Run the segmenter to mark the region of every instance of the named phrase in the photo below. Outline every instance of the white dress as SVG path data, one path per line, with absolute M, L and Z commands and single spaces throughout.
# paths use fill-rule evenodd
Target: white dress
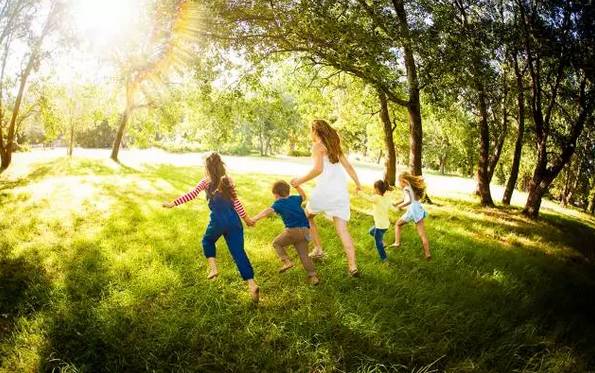
M 307 205 L 308 211 L 316 214 L 323 213 L 329 217 L 337 217 L 347 221 L 350 219 L 350 203 L 347 182 L 347 176 L 340 162 L 334 164 L 329 161 L 327 155 L 323 155 L 323 171 L 317 178 L 316 185 L 312 191 L 310 199 Z

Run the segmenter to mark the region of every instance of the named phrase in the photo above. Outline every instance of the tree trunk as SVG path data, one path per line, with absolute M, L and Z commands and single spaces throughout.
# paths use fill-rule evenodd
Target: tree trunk
M 380 149 L 377 159 L 376 163 L 379 164 L 380 164 L 380 162 L 383 156 L 383 152 L 382 149 Z
M 573 181 L 564 197 L 565 199 L 566 205 L 569 204 L 573 205 L 574 201 L 574 194 L 576 191 L 578 187 L 578 185 L 581 179 L 581 173 L 583 166 L 583 158 L 582 158 L 578 160 L 578 167 L 574 175 L 571 175 L 574 177 L 574 181 Z
M 514 67 L 517 83 L 517 98 L 518 112 L 517 123 L 518 125 L 514 151 L 513 160 L 510 173 L 504 193 L 502 201 L 503 205 L 509 205 L 517 182 L 521 159 L 525 126 L 524 86 L 522 75 L 520 71 L 516 57 L 514 59 Z
M 118 162 L 118 156 L 123 137 L 128 120 L 128 110 L 125 110 L 121 115 L 119 124 L 112 148 L 111 159 Z
M 387 157 L 385 167 L 384 181 L 391 185 L 395 185 L 396 177 L 396 154 L 393 135 L 394 128 L 390 118 L 386 96 L 380 89 L 378 92 L 380 104 L 380 117 L 383 127 L 385 147 L 387 152 Z
M 439 156 L 439 160 L 440 164 L 439 166 L 441 175 L 445 175 L 445 170 L 447 158 L 447 154 L 443 154 Z
M 119 162 L 118 157 L 119 152 L 125 130 L 132 110 L 133 100 L 133 95 L 134 91 L 131 83 L 128 78 L 126 82 L 126 106 L 124 112 L 121 114 L 120 121 L 116 135 L 113 144 L 110 158 L 116 162 Z
M 541 177 L 534 177 L 529 186 L 529 194 L 523 211 L 525 215 L 532 218 L 536 218 L 538 216 L 542 199 L 547 189 L 543 187 L 546 184 Z
M 589 200 L 588 210 L 590 214 L 595 215 L 595 187 L 594 189 L 591 193 L 591 197 L 590 202 Z
M 481 200 L 481 205 L 492 207 L 494 204 L 491 195 L 490 187 L 489 162 L 489 145 L 490 140 L 489 135 L 488 117 L 485 93 L 482 84 L 478 82 L 478 84 L 480 119 L 479 123 L 480 135 L 480 152 L 478 164 L 477 178 L 478 184 L 478 190 Z
M 72 157 L 73 153 L 74 141 L 74 124 L 71 116 L 70 123 L 70 136 L 69 143 L 68 152 L 67 152 L 69 157 Z
M 21 76 L 19 88 L 13 109 L 11 119 L 9 123 L 6 142 L 0 152 L 1 161 L 0 168 L 3 170 L 9 167 L 12 159 L 12 154 L 14 145 L 15 129 L 20 108 L 27 80 L 33 68 L 35 57 L 36 59 L 36 54 L 32 53 L 26 66 Z
M 423 135 L 420 98 L 420 92 L 411 34 L 407 20 L 407 16 L 404 5 L 403 0 L 394 0 L 392 1 L 398 20 L 398 28 L 404 39 L 403 53 L 407 76 L 409 102 L 407 108 L 409 116 L 409 142 L 410 148 L 409 167 L 412 174 L 417 175 L 422 175 L 422 157 Z

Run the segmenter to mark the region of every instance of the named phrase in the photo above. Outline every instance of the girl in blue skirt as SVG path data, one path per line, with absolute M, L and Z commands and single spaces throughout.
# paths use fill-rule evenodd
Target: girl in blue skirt
M 400 247 L 401 227 L 409 222 L 414 222 L 419 236 L 422 242 L 425 258 L 430 261 L 431 257 L 429 243 L 425 229 L 424 220 L 428 215 L 419 200 L 425 195 L 426 186 L 422 177 L 413 175 L 408 172 L 404 172 L 399 175 L 399 182 L 403 192 L 404 200 L 396 205 L 399 209 L 406 209 L 405 214 L 399 219 L 395 225 L 395 241 L 391 246 L 396 247 Z

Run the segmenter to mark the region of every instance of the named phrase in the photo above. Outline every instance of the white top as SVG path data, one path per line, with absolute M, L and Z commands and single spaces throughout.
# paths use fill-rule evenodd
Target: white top
M 330 217 L 337 217 L 347 221 L 350 219 L 350 205 L 346 174 L 340 162 L 334 164 L 330 162 L 326 154 L 323 157 L 323 170 L 316 180 L 316 185 L 312 191 L 307 207 L 310 213 L 323 213 Z

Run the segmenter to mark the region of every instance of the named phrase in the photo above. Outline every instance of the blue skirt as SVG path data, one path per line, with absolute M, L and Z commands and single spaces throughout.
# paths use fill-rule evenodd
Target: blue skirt
M 428 214 L 423 207 L 419 201 L 413 201 L 408 207 L 406 212 L 402 215 L 401 219 L 406 222 L 410 222 L 413 221 L 417 223 L 423 219 L 428 216 Z

